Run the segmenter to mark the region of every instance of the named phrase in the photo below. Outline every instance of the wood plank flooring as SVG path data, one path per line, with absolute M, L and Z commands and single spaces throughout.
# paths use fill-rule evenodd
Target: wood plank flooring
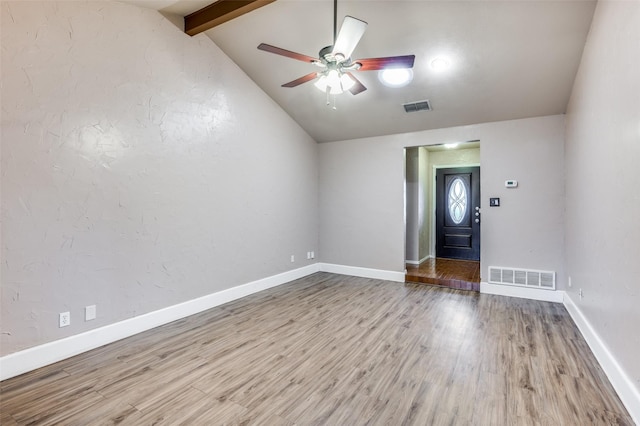
M 633 425 L 630 418 L 562 305 L 452 290 L 444 288 L 318 273 L 155 329 L 0 383 L 0 424 L 5 425 L 49 424 L 81 425 L 125 424 L 129 425 L 174 424 L 201 425 L 235 424 L 288 425 L 585 425 L 602 424 Z
M 409 282 L 431 284 L 457 289 L 465 290 L 480 291 L 480 262 L 453 259 L 437 258 L 430 258 L 418 265 L 406 264 L 406 270 L 405 281 Z

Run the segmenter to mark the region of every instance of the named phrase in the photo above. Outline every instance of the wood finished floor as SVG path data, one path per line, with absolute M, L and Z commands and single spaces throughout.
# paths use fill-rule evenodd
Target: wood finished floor
M 432 284 L 457 289 L 465 290 L 480 291 L 480 262 L 476 261 L 471 261 L 440 258 L 430 258 L 418 265 L 406 264 L 406 270 L 405 281 L 417 283 Z
M 553 425 L 634 424 L 562 305 L 441 288 L 319 273 L 155 329 L 0 383 L 1 425 L 50 424 L 79 425 L 129 424 L 136 425 L 167 424 L 209 425 L 228 424 L 301 425 L 317 424 L 338 425 Z

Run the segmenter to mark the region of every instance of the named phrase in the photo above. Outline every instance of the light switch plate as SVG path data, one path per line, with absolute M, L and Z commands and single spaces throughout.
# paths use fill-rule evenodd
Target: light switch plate
M 95 319 L 96 317 L 96 305 L 85 306 L 85 321 L 89 321 Z

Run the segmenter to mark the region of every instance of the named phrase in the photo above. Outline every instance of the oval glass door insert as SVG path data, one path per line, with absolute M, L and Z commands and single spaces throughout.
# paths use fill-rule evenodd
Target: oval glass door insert
M 449 187 L 448 200 L 448 210 L 451 218 L 455 224 L 460 224 L 463 220 L 466 214 L 468 203 L 467 191 L 463 181 L 460 178 L 456 178 Z

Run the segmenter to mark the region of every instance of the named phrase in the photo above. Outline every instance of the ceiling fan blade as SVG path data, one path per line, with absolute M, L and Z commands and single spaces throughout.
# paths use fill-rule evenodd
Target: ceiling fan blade
M 306 75 L 290 82 L 283 84 L 282 87 L 289 87 L 289 88 L 298 86 L 299 85 L 310 81 L 313 80 L 318 77 L 318 73 L 317 72 L 313 72 L 311 73 Z
M 340 54 L 344 56 L 344 58 L 349 58 L 366 30 L 367 22 L 346 15 L 345 17 L 335 42 L 332 52 L 333 55 Z
M 261 43 L 258 47 L 259 50 L 261 50 L 272 53 L 287 57 L 301 61 L 311 63 L 317 62 L 318 59 L 305 55 L 294 52 L 267 44 Z
M 354 80 L 355 84 L 348 90 L 354 95 L 356 95 L 368 89 L 353 75 L 354 74 L 348 72 L 347 75 Z
M 414 64 L 415 55 L 408 55 L 404 56 L 384 57 L 379 58 L 359 59 L 353 62 L 361 64 L 359 71 L 371 71 L 392 68 L 412 68 Z

